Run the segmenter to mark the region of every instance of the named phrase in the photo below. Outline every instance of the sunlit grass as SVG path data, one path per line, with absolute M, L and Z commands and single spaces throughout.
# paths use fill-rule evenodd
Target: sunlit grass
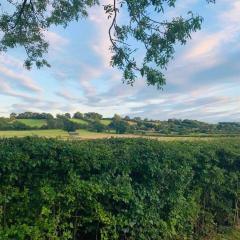
M 19 137 L 34 136 L 50 138 L 72 139 L 99 139 L 115 137 L 120 138 L 138 138 L 140 137 L 148 139 L 154 139 L 162 141 L 200 141 L 198 140 L 206 141 L 210 141 L 216 139 L 218 139 L 218 137 L 207 137 L 201 138 L 203 137 L 181 136 L 176 137 L 174 136 L 148 136 L 132 134 L 118 134 L 111 132 L 109 133 L 105 132 L 101 133 L 91 132 L 90 131 L 81 129 L 82 130 L 77 130 L 76 134 L 69 134 L 68 132 L 58 129 L 53 129 L 49 130 L 35 130 L 13 131 L 0 131 L 0 138 Z M 221 137 L 221 139 L 233 139 L 230 137 Z
M 81 124 L 88 125 L 88 122 L 82 119 L 79 119 L 74 118 L 70 119 L 71 121 Z
M 101 119 L 100 122 L 106 126 L 108 126 L 111 122 L 111 120 L 109 119 Z
M 38 128 L 42 127 L 42 126 L 47 124 L 47 123 L 46 119 L 16 119 L 15 121 L 21 122 L 22 123 L 30 127 L 38 127 Z

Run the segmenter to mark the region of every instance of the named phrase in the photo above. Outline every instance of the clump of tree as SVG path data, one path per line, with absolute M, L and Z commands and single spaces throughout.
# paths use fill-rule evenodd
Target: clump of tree
M 65 118 L 70 119 L 71 119 L 71 114 L 69 113 L 65 113 L 63 114 L 58 114 L 57 113 L 56 118 L 61 119 L 67 119 Z
M 48 119 L 47 122 L 46 126 L 43 127 L 46 129 L 63 129 L 64 123 L 63 124 L 63 119 L 56 118 L 54 119 Z
M 13 119 L 52 119 L 54 118 L 52 114 L 48 113 L 44 113 L 30 112 L 25 112 L 23 113 L 18 113 L 20 114 L 12 113 L 10 114 L 10 118 Z
M 109 128 L 115 130 L 117 134 L 122 134 L 126 133 L 129 129 L 130 126 L 129 126 L 128 122 L 122 119 L 120 115 L 115 114 L 113 118 L 111 123 L 109 124 Z
M 94 112 L 87 112 L 89 113 L 84 113 L 84 119 L 89 120 L 101 120 L 103 116 L 101 114 Z
M 74 122 L 64 114 L 65 115 L 58 115 L 57 118 L 53 119 L 51 119 L 47 120 L 47 122 L 46 126 L 42 127 L 45 129 L 61 129 L 68 132 L 74 132 L 78 129 L 86 129 L 87 126 L 84 124 L 79 123 L 75 122 Z
M 75 132 L 78 128 L 78 124 L 74 122 L 73 122 L 67 118 L 63 120 L 63 130 L 69 132 Z
M 12 119 L 6 118 L 0 118 L 0 130 L 26 130 L 35 129 L 31 127 L 23 123 L 18 121 L 12 121 Z
M 84 118 L 84 114 L 80 112 L 76 112 L 75 114 L 74 112 L 73 118 L 78 119 L 83 119 Z
M 91 121 L 89 124 L 88 129 L 91 131 L 98 132 L 102 132 L 106 131 L 107 128 L 106 127 L 98 118 L 97 120 Z

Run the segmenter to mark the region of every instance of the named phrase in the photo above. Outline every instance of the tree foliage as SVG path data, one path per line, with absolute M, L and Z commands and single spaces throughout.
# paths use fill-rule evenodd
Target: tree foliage
M 73 118 L 79 119 L 83 119 L 84 117 L 83 113 L 79 112 L 75 112 L 77 113 L 74 113 Z
M 29 112 L 24 112 L 22 113 L 17 114 L 13 113 L 10 114 L 10 118 L 23 119 L 53 119 L 53 115 L 49 113 L 45 113 Z
M 159 0 L 155 1 L 133 0 L 112 0 L 112 3 L 104 5 L 104 9 L 107 15 L 112 21 L 109 27 L 109 36 L 111 43 L 111 48 L 112 54 L 111 65 L 123 70 L 123 80 L 132 85 L 140 75 L 145 78 L 148 85 L 154 85 L 160 88 L 165 84 L 165 78 L 163 72 L 166 68 L 169 61 L 174 56 L 174 48 L 176 44 L 185 44 L 190 37 L 192 33 L 200 29 L 203 18 L 190 12 L 186 18 L 179 16 L 169 20 L 163 16 L 165 12 L 168 8 L 174 8 L 177 0 Z M 46 38 L 44 38 L 44 33 L 53 25 L 61 25 L 65 27 L 72 21 L 81 19 L 87 17 L 87 12 L 90 7 L 101 4 L 98 0 L 74 0 L 70 1 L 66 0 L 24 0 L 20 1 L 16 0 L 8 0 L 2 6 L 5 10 L 0 16 L 0 31 L 3 33 L 0 41 L 0 51 L 4 51 L 17 46 L 24 47 L 27 54 L 27 58 L 25 64 L 27 68 L 31 68 L 32 64 L 36 64 L 37 67 L 50 66 L 44 56 L 48 49 L 48 43 Z M 136 43 L 140 43 L 141 49 L 145 49 L 143 60 L 137 61 L 139 51 L 134 47 Z M 119 20 L 119 13 L 127 11 L 127 23 L 121 24 Z M 128 39 L 133 40 L 133 45 L 129 44 Z M 213 0 L 207 0 L 207 2 L 216 2 Z
M 117 134 L 122 134 L 126 133 L 129 129 L 129 125 L 127 121 L 123 120 L 122 119 L 120 115 L 115 114 L 110 124 L 109 123 L 109 128 L 115 130 Z
M 102 119 L 103 116 L 101 114 L 94 112 L 87 112 L 89 113 L 84 113 L 84 119 L 89 120 L 98 120 Z
M 98 118 L 97 120 L 91 121 L 89 123 L 88 129 L 91 131 L 98 132 L 102 132 L 106 130 L 106 126 L 102 123 L 101 122 Z

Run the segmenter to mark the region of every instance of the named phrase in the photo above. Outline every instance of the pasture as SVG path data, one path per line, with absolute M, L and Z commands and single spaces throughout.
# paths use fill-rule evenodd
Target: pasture
M 88 122 L 87 121 L 82 119 L 73 118 L 69 120 L 72 120 L 70 121 L 77 123 L 85 125 L 88 125 Z
M 233 136 L 235 137 L 221 135 L 223 136 L 212 135 L 208 136 L 172 136 L 152 136 L 132 134 L 118 134 L 110 132 L 105 132 L 101 133 L 93 132 L 86 130 L 81 129 L 76 131 L 76 134 L 69 134 L 68 132 L 58 129 L 52 129 L 48 130 L 32 130 L 10 131 L 0 131 L 0 138 L 23 137 L 29 136 L 33 136 L 51 138 L 57 138 L 66 140 L 77 139 L 81 140 L 88 139 L 94 139 L 117 138 L 137 138 L 156 139 L 162 141 L 199 141 L 197 140 L 209 141 L 217 139 L 240 139 L 240 136 Z
M 17 121 L 22 123 L 30 127 L 35 127 L 39 128 L 47 124 L 47 123 L 46 119 L 17 119 L 14 121 Z
M 106 126 L 108 126 L 111 122 L 111 120 L 109 119 L 101 119 L 100 122 Z

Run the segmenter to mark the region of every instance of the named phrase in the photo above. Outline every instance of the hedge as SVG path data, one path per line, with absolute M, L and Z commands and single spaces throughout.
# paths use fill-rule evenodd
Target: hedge
M 27 137 L 27 138 L 0 139 L 0 216 L 1 220 L 0 239 L 7 240 L 63 240 L 67 239 L 92 240 L 167 240 L 198 239 L 205 236 L 210 236 L 215 232 L 235 225 L 239 222 L 240 178 L 240 141 L 232 139 L 218 141 L 170 142 L 164 142 L 142 139 L 117 139 L 82 141 L 63 141 L 59 140 Z

